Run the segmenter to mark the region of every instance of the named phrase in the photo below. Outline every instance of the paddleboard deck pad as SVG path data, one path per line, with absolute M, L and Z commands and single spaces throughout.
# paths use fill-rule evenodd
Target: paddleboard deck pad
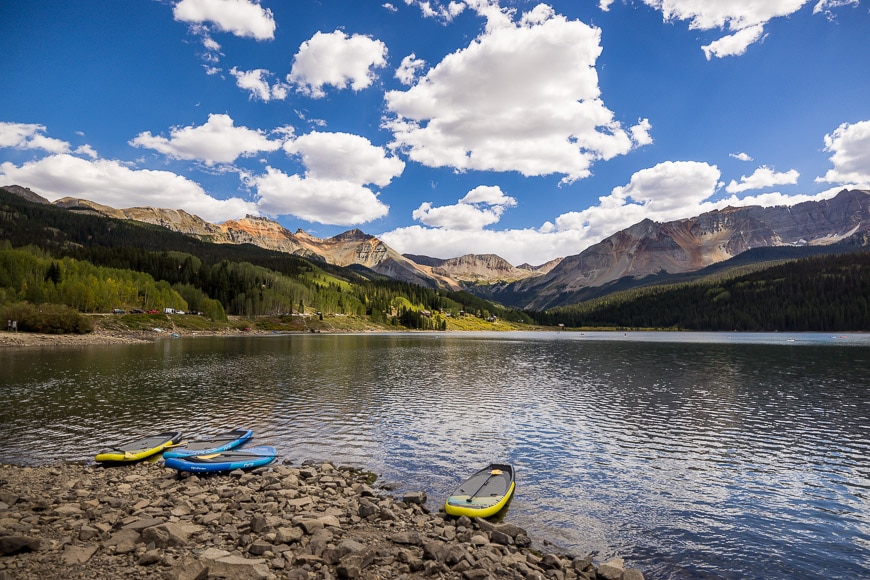
M 510 464 L 492 464 L 473 475 L 456 488 L 448 498 L 445 504 L 445 510 L 447 514 L 455 516 L 482 517 L 490 517 L 503 509 L 510 499 L 515 489 L 514 470 Z
M 162 451 L 167 448 L 177 444 L 182 440 L 182 434 L 179 430 L 145 437 L 125 443 L 116 447 L 102 450 L 96 455 L 95 460 L 102 463 L 119 463 L 139 461 Z
M 197 472 L 219 472 L 232 471 L 236 469 L 247 469 L 267 465 L 273 462 L 276 457 L 276 451 L 274 447 L 268 446 L 260 446 L 208 454 L 165 458 L 165 465 L 178 471 Z
M 237 448 L 251 439 L 253 432 L 252 430 L 237 429 L 198 440 L 194 440 L 164 453 L 164 458 L 183 457 L 194 455 L 204 455 L 222 452 Z

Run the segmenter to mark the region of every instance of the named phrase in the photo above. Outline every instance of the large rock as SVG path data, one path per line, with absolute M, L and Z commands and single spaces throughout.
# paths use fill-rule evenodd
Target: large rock
M 154 543 L 157 547 L 162 548 L 183 546 L 188 543 L 190 536 L 200 531 L 201 527 L 196 525 L 171 522 L 167 522 L 159 525 L 147 528 L 142 531 L 142 541 L 146 543 Z
M 598 567 L 598 578 L 605 580 L 622 580 L 623 573 L 625 572 L 624 564 L 624 560 L 620 558 L 615 558 L 603 564 Z
M 97 551 L 98 547 L 94 545 L 88 546 L 82 546 L 72 545 L 66 547 L 61 557 L 62 562 L 66 565 L 80 565 L 86 563 L 94 554 Z
M 266 580 L 271 576 L 265 560 L 261 559 L 248 559 L 241 556 L 233 555 L 229 552 L 211 547 L 200 555 L 200 560 L 208 569 L 208 575 L 220 578 L 231 578 L 235 580 Z
M 340 578 L 350 579 L 359 578 L 363 570 L 372 564 L 377 553 L 371 549 L 366 548 L 364 549 L 344 556 L 336 567 L 336 572 Z
M 40 539 L 22 536 L 0 536 L 0 556 L 8 556 L 26 552 L 35 551 L 39 549 L 40 545 Z

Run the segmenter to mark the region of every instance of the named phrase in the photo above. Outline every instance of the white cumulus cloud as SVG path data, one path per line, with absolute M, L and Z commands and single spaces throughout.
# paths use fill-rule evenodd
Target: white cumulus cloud
M 870 187 L 870 120 L 853 123 L 843 123 L 832 133 L 825 136 L 825 151 L 832 153 L 830 159 L 834 167 L 823 176 L 816 179 L 817 182 L 824 182 L 842 184 L 850 184 L 860 187 Z
M 468 192 L 456 205 L 433 207 L 430 202 L 424 202 L 412 214 L 413 218 L 428 226 L 462 231 L 481 230 L 486 226 L 498 222 L 505 209 L 509 207 L 514 207 L 518 204 L 515 199 L 504 194 L 498 186 L 480 186 Z
M 417 58 L 415 54 L 412 53 L 404 58 L 396 71 L 394 76 L 404 85 L 412 85 L 421 69 L 425 68 L 425 61 Z
M 70 151 L 70 144 L 61 140 L 45 136 L 46 126 L 38 124 L 0 122 L 0 147 L 6 147 L 27 150 L 42 150 L 52 153 L 65 153 Z
M 248 184 L 256 189 L 259 195 L 258 206 L 264 212 L 271 215 L 292 215 L 311 222 L 340 225 L 355 225 L 371 221 L 388 214 L 389 207 L 381 202 L 373 191 L 359 184 L 347 181 L 310 178 L 297 175 L 288 175 L 277 169 L 268 166 L 266 174 L 253 177 Z
M 728 56 L 738 56 L 744 54 L 750 45 L 761 39 L 764 34 L 764 27 L 761 25 L 757 25 L 742 29 L 730 35 L 725 36 L 702 47 L 708 61 L 714 56 L 720 58 Z
M 786 17 L 795 13 L 812 0 L 766 0 L 762 1 L 740 0 L 642 0 L 645 4 L 662 12 L 665 21 L 689 21 L 689 29 L 707 31 L 716 29 L 730 31 L 728 34 L 702 47 L 708 60 L 714 57 L 734 56 L 744 54 L 748 47 L 764 38 L 764 26 L 775 18 Z M 829 14 L 833 9 L 847 5 L 858 6 L 859 0 L 819 0 L 812 12 Z M 612 2 L 602 0 L 601 7 L 605 10 Z
M 222 31 L 231 33 L 240 37 L 250 37 L 259 40 L 269 40 L 274 38 L 276 24 L 271 10 L 262 7 L 258 2 L 249 0 L 181 0 L 173 7 L 173 15 L 176 20 L 194 25 L 203 25 L 212 24 Z
M 241 156 L 248 156 L 263 152 L 275 151 L 281 147 L 282 140 L 270 140 L 263 131 L 234 126 L 234 120 L 227 114 L 210 114 L 206 123 L 200 126 L 173 127 L 170 131 L 170 137 L 155 136 L 148 132 L 143 132 L 130 141 L 130 145 L 154 150 L 176 159 L 199 160 L 208 165 L 231 163 Z
M 770 187 L 775 185 L 796 184 L 799 177 L 799 172 L 793 169 L 786 172 L 777 173 L 774 169 L 767 166 L 758 167 L 750 176 L 742 175 L 740 181 L 733 180 L 726 186 L 725 190 L 729 193 L 738 193 L 749 190 L 755 190 Z
M 472 170 L 516 171 L 528 176 L 562 174 L 566 183 L 588 176 L 593 162 L 625 154 L 635 147 L 650 142 L 648 120 L 641 120 L 634 128 L 624 129 L 601 99 L 595 63 L 601 52 L 600 30 L 576 20 L 570 21 L 543 5 L 522 16 L 518 24 L 490 19 L 487 31 L 463 49 L 448 55 L 408 90 L 386 92 L 387 109 L 393 114 L 383 125 L 394 133 L 393 147 L 406 152 L 411 160 L 432 167 L 452 167 L 459 171 Z
M 399 158 L 388 156 L 383 148 L 372 145 L 366 137 L 345 133 L 331 133 L 315 131 L 288 142 L 283 146 L 288 155 L 298 155 L 302 160 L 306 168 L 306 176 L 321 179 L 348 181 L 363 184 L 388 185 L 394 177 L 401 175 L 405 165 Z
M 265 69 L 255 69 L 247 71 L 240 70 L 236 67 L 233 67 L 230 72 L 236 80 L 236 85 L 240 88 L 249 91 L 251 98 L 268 102 L 272 100 L 283 100 L 287 97 L 288 91 L 288 86 L 281 82 L 270 84 L 268 79 L 272 76 L 271 72 Z
M 288 82 L 297 86 L 298 90 L 314 98 L 321 98 L 325 96 L 324 87 L 331 86 L 340 89 L 349 87 L 355 91 L 364 89 L 371 85 L 375 77 L 374 69 L 386 66 L 387 47 L 383 42 L 363 35 L 356 34 L 349 36 L 339 30 L 329 33 L 318 32 L 310 39 L 302 43 L 294 59 L 291 71 L 287 78 Z
M 116 208 L 143 206 L 186 210 L 207 220 L 216 221 L 242 217 L 257 210 L 253 203 L 237 198 L 221 200 L 209 196 L 197 183 L 171 172 L 135 169 L 117 161 L 104 159 L 88 160 L 66 154 L 57 154 L 18 166 L 10 162 L 0 163 L 0 178 L 4 182 L 21 185 L 29 188 L 52 201 L 66 196 L 86 199 Z
M 383 148 L 374 146 L 364 137 L 343 133 L 313 132 L 285 142 L 284 148 L 288 155 L 299 157 L 305 168 L 304 175 L 290 175 L 268 166 L 266 174 L 248 178 L 248 185 L 257 190 L 259 207 L 270 215 L 291 215 L 313 222 L 340 225 L 354 225 L 371 221 L 387 215 L 389 208 L 369 186 L 385 186 L 404 171 L 404 163 L 400 159 L 389 156 Z
M 429 0 L 405 0 L 405 4 L 417 6 L 422 12 L 425 17 L 440 19 L 445 22 L 449 22 L 464 11 L 466 7 L 466 3 L 473 4 L 476 2 L 466 0 L 466 2 L 458 1 L 442 2 L 438 0 L 431 1 Z

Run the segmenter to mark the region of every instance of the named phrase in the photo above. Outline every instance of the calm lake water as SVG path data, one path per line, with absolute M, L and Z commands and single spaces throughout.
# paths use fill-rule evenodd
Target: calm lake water
M 617 555 L 652 578 L 870 578 L 870 336 L 801 334 L 565 333 L 302 335 L 164 340 L 153 344 L 84 348 L 0 349 L 0 462 L 25 464 L 91 459 L 101 446 L 158 431 L 181 429 L 189 439 L 237 426 L 255 429 L 257 443 L 277 446 L 281 458 L 297 463 L 312 458 L 367 468 L 402 491 L 424 490 L 434 510 L 462 478 L 492 461 L 508 461 L 517 468 L 517 491 L 505 519 L 527 529 L 534 538 L 579 554 L 594 553 L 598 562 Z

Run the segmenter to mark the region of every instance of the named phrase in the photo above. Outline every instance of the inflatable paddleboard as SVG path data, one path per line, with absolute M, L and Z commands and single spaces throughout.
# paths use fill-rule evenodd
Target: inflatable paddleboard
M 181 471 L 194 472 L 218 472 L 231 471 L 237 469 L 245 469 L 267 465 L 276 459 L 276 448 L 269 446 L 260 446 L 201 455 L 193 455 L 182 457 L 165 457 L 165 466 Z
M 510 499 L 515 489 L 514 470 L 512 466 L 507 464 L 491 464 L 470 477 L 454 490 L 445 503 L 445 510 L 447 514 L 455 516 L 481 517 L 485 518 L 494 515 L 504 508 Z
M 222 452 L 237 448 L 251 439 L 253 432 L 252 430 L 237 429 L 198 440 L 189 442 L 164 453 L 164 459 L 183 457 L 194 455 L 204 455 Z
M 135 462 L 151 456 L 167 448 L 177 444 L 181 441 L 182 435 L 181 431 L 163 433 L 142 438 L 122 444 L 116 447 L 105 449 L 99 452 L 94 459 L 98 462 Z

